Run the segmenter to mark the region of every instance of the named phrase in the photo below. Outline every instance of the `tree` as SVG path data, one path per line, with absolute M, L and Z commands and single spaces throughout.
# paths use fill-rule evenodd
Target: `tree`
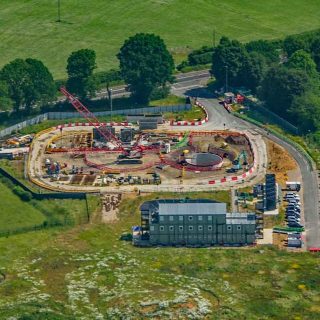
M 249 53 L 244 61 L 243 66 L 243 70 L 242 68 L 241 75 L 242 79 L 241 84 L 247 88 L 251 89 L 254 93 L 256 93 L 258 87 L 261 83 L 264 77 L 267 68 L 266 61 L 265 57 L 262 55 L 256 52 L 252 52 L 250 53 Z
M 245 45 L 246 49 L 249 53 L 254 52 L 256 52 L 264 56 L 268 61 L 269 62 L 278 62 L 279 60 L 279 54 L 278 49 L 281 48 L 281 44 L 277 41 L 263 40 L 256 40 L 249 42 Z
M 261 88 L 259 92 L 259 97 L 265 101 L 267 107 L 271 110 L 287 119 L 290 118 L 290 114 L 287 113 L 292 103 L 294 98 L 303 94 L 310 85 L 309 79 L 305 72 L 298 70 L 290 69 L 283 66 L 277 66 L 271 67 L 266 74 L 263 81 L 262 80 Z
M 56 92 L 54 81 L 51 74 L 41 61 L 33 59 L 28 59 L 24 60 L 20 59 L 16 59 L 8 64 L 2 69 L 0 77 L 7 85 L 9 97 L 14 101 L 14 110 L 19 112 L 20 108 L 25 108 L 28 113 L 32 105 L 39 103 L 43 104 L 53 100 L 55 98 Z
M 166 83 L 173 80 L 172 74 L 174 69 L 174 61 L 164 42 L 160 37 L 153 34 L 148 34 L 140 33 L 126 40 L 117 56 L 120 62 L 120 70 L 123 78 L 128 85 L 134 99 L 141 103 L 145 103 L 149 101 L 152 93 L 160 86 L 165 89 Z
M 218 82 L 222 85 L 226 82 L 226 77 L 228 77 L 228 83 L 232 86 L 238 85 L 241 80 L 242 75 L 241 74 L 244 68 L 244 63 L 247 57 L 247 53 L 243 45 L 239 42 L 235 40 L 230 41 L 227 37 L 222 37 L 220 41 L 218 46 L 215 48 L 213 53 L 212 68 L 211 72 L 215 77 Z
M 289 111 L 296 120 L 296 122 L 301 131 L 305 133 L 309 132 L 309 130 L 313 132 L 320 130 L 320 92 L 312 90 L 307 92 L 301 96 L 295 97 L 293 101 L 292 105 Z
M 310 77 L 314 78 L 318 77 L 318 73 L 316 69 L 316 65 L 310 54 L 305 51 L 301 49 L 302 50 L 298 50 L 291 55 L 286 64 L 288 68 L 300 70 L 306 72 L 306 74 Z
M 1 72 L 1 79 L 7 84 L 8 88 L 8 92 L 10 97 L 14 103 L 14 107 L 15 111 L 19 111 L 20 108 L 24 106 L 25 91 L 27 91 L 27 87 L 32 85 L 30 76 L 28 72 L 28 65 L 25 60 L 20 59 L 16 59 L 4 66 Z
M 96 54 L 94 50 L 86 49 L 82 49 L 71 53 L 68 59 L 67 66 L 68 79 L 67 82 L 67 88 L 73 93 L 79 95 L 81 98 L 85 98 L 89 95 L 93 95 L 96 89 L 96 82 L 94 81 L 93 72 L 96 67 Z
M 25 60 L 28 65 L 28 73 L 31 79 L 31 84 L 26 87 L 25 94 L 25 105 L 27 109 L 28 109 L 37 102 L 44 104 L 54 100 L 56 96 L 56 89 L 53 77 L 46 66 L 42 62 L 38 60 L 29 58 Z
M 0 81 L 0 111 L 6 111 L 11 109 L 13 105 L 13 101 L 11 100 L 9 96 L 9 92 L 7 84 L 5 81 Z
M 286 37 L 283 43 L 283 47 L 289 58 L 295 51 L 302 49 L 307 49 L 307 47 L 306 43 L 301 37 L 297 36 L 289 36 L 287 37 Z
M 320 37 L 318 36 L 312 41 L 311 46 L 311 53 L 312 57 L 315 62 L 317 67 L 317 71 L 320 72 Z

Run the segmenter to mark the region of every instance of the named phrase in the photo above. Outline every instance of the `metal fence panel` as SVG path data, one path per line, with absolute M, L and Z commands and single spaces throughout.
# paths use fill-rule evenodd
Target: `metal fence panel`
M 82 118 L 78 112 L 49 112 L 47 113 L 41 114 L 34 117 L 11 126 L 0 131 L 0 138 L 7 136 L 28 126 L 36 124 L 46 120 L 61 120 L 75 118 Z M 164 106 L 157 107 L 139 108 L 116 110 L 112 111 L 112 116 L 113 115 L 132 115 L 144 113 L 145 114 L 152 113 L 175 112 L 183 111 L 191 109 L 191 105 L 187 104 L 188 105 Z M 111 111 L 101 111 L 99 112 L 94 112 L 95 116 L 111 116 Z

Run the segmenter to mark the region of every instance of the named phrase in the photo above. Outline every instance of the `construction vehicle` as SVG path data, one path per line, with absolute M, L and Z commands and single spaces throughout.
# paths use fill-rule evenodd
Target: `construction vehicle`
M 247 166 L 248 165 L 247 158 L 247 154 L 244 150 L 240 152 L 237 158 L 233 161 L 233 165 L 232 169 L 236 171 L 241 170 L 243 166 Z M 242 164 L 241 165 L 241 160 L 243 160 Z
M 76 98 L 70 93 L 67 91 L 65 87 L 60 87 L 60 91 L 80 114 L 96 129 L 105 140 L 111 142 L 112 145 L 114 145 L 114 149 L 118 149 L 122 151 L 123 151 L 123 147 L 121 142 L 116 136 L 112 134 L 111 130 L 109 131 L 105 131 L 100 128 L 104 127 L 102 125 L 92 112 L 91 112 Z

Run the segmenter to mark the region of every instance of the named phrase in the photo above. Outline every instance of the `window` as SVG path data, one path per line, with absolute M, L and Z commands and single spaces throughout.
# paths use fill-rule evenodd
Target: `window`
M 193 226 L 189 226 L 189 231 L 193 231 Z
M 230 230 L 228 231 L 232 230 L 232 226 L 227 226 L 227 230 Z
M 212 226 L 210 224 L 208 227 L 208 231 L 212 231 Z
M 179 231 L 183 231 L 183 226 L 179 226 Z
M 164 231 L 164 226 L 160 226 L 159 230 L 160 228 L 160 231 Z
M 150 226 L 150 231 L 154 231 L 154 226 Z
M 193 220 L 193 216 L 188 216 L 188 220 L 191 221 Z
M 183 219 L 184 221 L 183 216 L 180 215 L 179 217 L 179 221 L 183 221 Z
M 160 215 L 159 218 L 160 221 L 164 221 L 164 216 Z
M 202 216 L 198 216 L 198 221 L 202 221 L 203 217 Z
M 198 231 L 202 231 L 203 230 L 203 226 L 201 225 L 198 226 Z
M 241 230 L 241 226 L 237 226 L 237 230 L 240 231 Z
M 169 231 L 174 231 L 174 226 L 169 226 Z
M 174 221 L 173 216 L 169 216 L 169 221 L 173 221 L 173 219 Z
M 212 221 L 212 216 L 208 216 L 208 221 Z

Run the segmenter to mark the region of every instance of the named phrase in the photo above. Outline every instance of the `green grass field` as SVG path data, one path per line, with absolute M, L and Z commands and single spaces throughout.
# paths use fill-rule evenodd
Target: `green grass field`
M 0 218 L 0 232 L 6 231 L 10 231 L 14 230 L 18 228 L 27 227 L 31 227 L 35 225 L 41 225 L 45 220 L 45 216 L 37 209 L 28 203 L 24 202 L 17 196 L 13 194 L 13 192 L 2 183 L 0 181 L 0 197 L 1 201 Z
M 111 1 L 99 0 L 83 1 L 61 0 L 62 23 L 57 23 L 57 1 L 15 0 L 2 0 L 0 4 L 0 66 L 17 57 L 25 58 L 31 57 L 43 60 L 54 74 L 55 78 L 64 78 L 66 61 L 68 56 L 72 51 L 88 47 L 96 50 L 98 58 L 98 64 L 100 71 L 117 66 L 116 54 L 126 38 L 138 32 L 152 32 L 160 35 L 166 42 L 168 47 L 178 61 L 184 58 L 189 49 L 212 44 L 213 31 L 215 27 L 217 38 L 224 35 L 244 41 L 262 38 L 278 38 L 286 35 L 315 29 L 320 27 L 320 20 L 318 16 L 320 5 L 318 0 L 310 0 L 306 3 L 300 0 L 272 0 L 266 1 L 244 0 L 215 1 L 201 0 L 186 1 L 182 0 L 151 0 L 137 1 L 123 0 Z
M 120 207 L 120 221 L 107 225 L 92 224 L 67 230 L 56 229 L 29 233 L 0 239 L 0 274 L 6 274 L 6 280 L 0 283 L 0 313 L 3 319 L 13 317 L 27 319 L 119 319 L 127 318 L 138 319 L 215 319 L 221 320 L 242 319 L 289 319 L 318 319 L 320 315 L 318 278 L 319 268 L 319 256 L 308 253 L 289 253 L 269 247 L 261 247 L 246 249 L 230 249 L 152 248 L 135 248 L 129 243 L 118 240 L 122 232 L 128 232 L 131 226 L 139 222 L 137 205 L 151 196 L 130 198 L 123 201 Z M 220 200 L 227 201 L 227 194 L 221 192 L 215 195 Z

